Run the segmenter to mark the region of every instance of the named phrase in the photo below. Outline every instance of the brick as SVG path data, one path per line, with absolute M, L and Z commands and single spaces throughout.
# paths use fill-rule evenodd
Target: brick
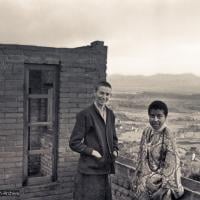
M 15 163 L 11 162 L 6 162 L 8 163 L 1 163 L 0 166 L 1 170 L 3 168 L 11 168 L 15 167 Z
M 11 123 L 13 124 L 0 124 L 0 129 L 8 130 L 12 130 L 15 129 L 13 130 L 18 129 L 22 129 L 23 128 L 23 124 Z M 9 112 L 10 110 L 11 109 L 6 110 Z
M 0 135 L 12 135 L 16 134 L 16 130 L 2 130 L 1 128 Z
M 15 119 L 0 119 L 0 124 L 3 123 L 4 124 L 8 124 L 17 122 L 17 120 Z

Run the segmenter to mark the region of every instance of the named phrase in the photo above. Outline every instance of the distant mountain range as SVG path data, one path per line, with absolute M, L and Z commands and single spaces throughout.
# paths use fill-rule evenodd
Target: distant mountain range
M 153 92 L 166 93 L 187 94 L 200 94 L 200 77 L 196 76 L 192 74 L 182 74 L 178 75 L 164 74 L 157 74 L 155 75 L 149 76 L 137 75 L 133 76 L 125 75 L 109 75 L 108 77 L 108 81 L 112 84 L 114 93 L 115 92 L 128 92 L 132 93 L 139 92 Z

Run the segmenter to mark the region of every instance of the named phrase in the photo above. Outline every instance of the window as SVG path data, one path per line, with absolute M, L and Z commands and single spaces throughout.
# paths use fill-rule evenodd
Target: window
M 44 183 L 56 180 L 57 176 L 57 142 L 58 128 L 57 124 L 58 118 L 58 109 L 57 107 L 58 103 L 57 98 L 58 100 L 58 66 L 50 65 L 38 65 L 26 64 L 25 67 L 24 109 L 24 177 L 23 184 L 37 184 Z

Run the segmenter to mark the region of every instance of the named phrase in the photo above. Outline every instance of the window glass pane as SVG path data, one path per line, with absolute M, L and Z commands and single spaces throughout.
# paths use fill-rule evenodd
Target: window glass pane
M 52 114 L 47 112 L 49 107 L 48 103 L 48 99 L 29 99 L 29 113 L 30 119 L 29 117 L 29 122 L 44 122 L 48 120 L 48 114 Z
M 52 155 L 51 153 L 47 153 L 45 154 L 29 155 L 28 158 L 28 176 L 31 177 L 52 176 Z
M 52 175 L 52 160 L 53 162 L 52 155 L 52 135 L 50 135 L 48 134 L 41 137 L 38 134 L 37 138 L 35 134 L 33 138 L 32 136 L 31 144 L 32 142 L 30 151 L 29 149 L 28 164 L 28 172 L 29 176 L 45 176 Z
M 53 131 L 48 128 L 49 127 L 43 126 L 35 126 L 31 127 L 30 126 L 29 137 L 29 150 L 38 150 L 42 148 L 51 148 L 53 143 Z M 48 146 L 47 144 L 48 142 Z
M 30 70 L 29 77 L 29 93 L 32 94 L 48 94 L 48 90 L 53 87 L 53 83 L 54 73 L 56 73 L 52 70 Z

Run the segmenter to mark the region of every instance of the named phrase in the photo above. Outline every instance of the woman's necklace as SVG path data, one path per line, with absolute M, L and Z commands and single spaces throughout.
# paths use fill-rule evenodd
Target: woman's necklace
M 160 153 L 159 160 L 158 158 L 159 162 L 160 163 L 152 165 L 152 163 L 150 163 L 154 160 L 155 161 L 151 155 L 150 150 L 150 149 L 154 142 L 154 140 L 150 141 L 150 142 L 147 148 L 147 157 L 148 165 L 151 171 L 155 172 L 159 170 L 157 169 L 160 169 L 163 163 L 165 158 L 164 157 L 164 147 L 163 149 L 164 143 L 164 135 L 165 129 L 160 133 L 158 134 L 161 134 L 162 140 L 161 148 Z M 150 140 L 152 139 L 151 137 Z M 157 138 L 156 139 L 157 141 Z

